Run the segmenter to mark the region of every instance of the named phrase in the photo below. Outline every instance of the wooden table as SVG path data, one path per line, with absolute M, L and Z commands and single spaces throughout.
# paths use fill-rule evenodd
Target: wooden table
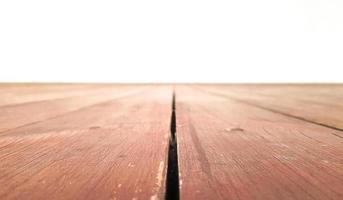
M 285 85 L 235 85 L 224 84 L 220 85 L 104 84 L 11 84 L 0 84 L 0 199 L 241 199 L 343 199 L 343 85 L 336 84 L 308 85 L 291 84 Z

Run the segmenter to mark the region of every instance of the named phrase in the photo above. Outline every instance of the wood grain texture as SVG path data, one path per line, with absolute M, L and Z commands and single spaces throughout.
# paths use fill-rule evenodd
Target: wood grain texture
M 338 129 L 343 130 L 343 84 L 262 84 L 258 85 L 254 84 L 249 85 L 245 84 L 241 85 L 208 85 L 196 86 L 199 88 L 203 89 L 208 92 L 212 92 L 212 94 L 225 95 L 225 96 L 273 111 L 282 113 L 310 121 L 316 123 L 337 128 Z
M 0 106 L 19 104 L 28 102 L 39 101 L 62 98 L 80 95 L 86 92 L 97 90 L 111 85 L 97 84 L 47 84 L 22 83 L 13 83 L 11 84 L 0 84 Z
M 283 115 L 230 99 L 223 96 L 214 95 L 197 87 L 177 86 L 176 91 L 176 109 L 177 131 L 179 163 L 180 189 L 181 199 L 315 199 L 343 199 L 343 150 L 342 131 L 332 129 Z
M 179 179 L 178 183 L 180 187 L 180 199 L 259 199 L 263 200 L 296 199 L 343 199 L 343 130 L 343 116 L 342 85 L 147 85 L 103 84 L 0 84 L 0 199 L 164 199 L 167 191 L 166 177 L 168 168 L 168 147 L 175 118 L 171 116 L 173 90 L 175 94 L 176 134 Z
M 85 96 L 80 99 L 67 99 L 59 104 L 56 108 L 62 107 L 64 113 L 52 118 L 48 118 L 32 124 L 28 124 L 3 132 L 0 136 L 0 199 L 163 199 L 165 194 L 166 162 L 167 161 L 172 91 L 170 86 L 152 87 L 142 92 L 116 98 L 116 94 L 93 100 L 91 96 Z M 71 111 L 64 108 L 68 102 L 78 100 L 82 106 L 76 110 Z M 28 104 L 26 110 L 34 115 L 33 111 L 39 107 L 31 108 Z M 52 101 L 50 107 L 53 111 L 56 102 Z M 117 88 L 112 88 L 114 92 Z M 21 113 L 19 109 L 15 111 Z
M 72 88 L 66 87 L 66 93 L 70 93 L 74 92 L 74 96 L 70 97 L 61 96 L 56 99 L 49 99 L 41 100 L 39 92 L 35 100 L 31 97 L 31 101 L 23 103 L 9 105 L 0 107 L 0 124 L 0 135 L 9 130 L 30 124 L 39 122 L 43 120 L 50 119 L 88 106 L 106 101 L 110 101 L 116 98 L 120 98 L 129 95 L 131 95 L 153 88 L 153 86 L 148 87 L 148 86 L 130 86 L 105 87 L 101 85 L 97 87 L 90 87 L 86 89 L 83 89 L 82 93 L 78 90 L 73 90 Z M 47 96 L 39 86 L 35 89 L 41 92 Z M 54 91 L 54 88 L 50 89 Z

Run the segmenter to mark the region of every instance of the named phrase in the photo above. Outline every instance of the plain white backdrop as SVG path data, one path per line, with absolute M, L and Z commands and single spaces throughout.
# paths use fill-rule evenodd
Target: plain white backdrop
M 156 0 L 114 0 L 108 1 L 96 0 L 61 0 L 57 1 L 47 0 L 1 0 L 0 5 L 0 81 L 46 82 L 343 82 L 343 0 L 337 0 L 205 0 L 176 0 L 172 1 Z

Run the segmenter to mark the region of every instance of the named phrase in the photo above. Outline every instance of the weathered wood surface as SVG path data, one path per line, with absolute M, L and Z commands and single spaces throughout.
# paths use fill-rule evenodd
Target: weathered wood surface
M 180 186 L 180 199 L 316 199 L 343 199 L 343 132 L 266 110 L 240 101 L 236 101 L 221 95 L 215 95 L 209 92 L 215 90 L 225 94 L 230 91 L 227 87 L 223 91 L 221 87 L 211 86 L 199 86 L 195 87 L 180 86 L 176 87 L 176 115 Z M 284 101 L 280 99 L 279 106 L 292 107 L 296 104 L 287 105 Z M 249 97 L 249 93 L 244 95 L 242 99 Z M 285 99 L 289 96 L 284 90 Z M 306 114 L 308 107 L 301 113 Z
M 149 86 L 149 90 L 144 86 L 127 87 L 117 86 L 108 87 L 96 86 L 77 88 L 67 87 L 65 94 L 59 86 L 49 87 L 30 86 L 30 91 L 13 86 L 9 88 L 1 87 L 1 91 L 8 91 L 2 96 L 13 96 L 15 104 L 21 102 L 26 104 L 8 106 L 10 100 L 4 100 L 6 107 L 1 107 L 0 109 L 12 109 L 10 113 L 19 118 L 17 125 L 14 117 L 9 117 L 7 112 L 5 118 L 2 112 L 0 127 L 5 130 L 0 135 L 0 199 L 153 199 L 164 199 L 169 136 L 169 127 L 171 110 L 172 88 L 168 86 Z M 29 119 L 32 115 L 33 120 L 21 118 L 24 112 Z M 72 97 L 81 90 L 81 97 Z M 97 97 L 93 97 L 94 91 L 100 90 Z M 23 99 L 14 97 L 17 91 Z M 53 92 L 54 87 L 58 87 L 60 91 Z M 52 100 L 55 98 L 63 98 L 63 100 Z M 45 94 L 42 90 L 48 91 L 49 95 Z M 32 102 L 32 101 L 44 100 L 44 102 Z M 37 118 L 36 113 L 43 116 Z M 9 126 L 5 123 L 14 122 Z
M 196 86 L 199 88 L 205 89 L 213 94 L 224 95 L 231 98 L 276 112 L 282 113 L 323 125 L 334 127 L 343 131 L 343 84 L 262 84 L 258 85 L 254 84 L 248 85 L 242 85 L 207 85 Z
M 171 115 L 173 86 L 169 85 L 60 84 L 0 84 L 0 199 L 164 199 L 166 192 L 166 181 Z M 343 130 L 343 116 L 342 85 L 175 85 L 174 89 L 176 98 L 176 134 L 178 151 L 180 199 L 343 199 Z
M 90 86 L 86 88 L 79 89 L 75 89 L 76 86 L 71 85 L 71 88 L 64 86 L 65 92 L 60 88 L 56 87 L 59 85 L 51 85 L 50 91 L 48 88 L 37 86 L 31 86 L 15 88 L 6 92 L 0 92 L 0 98 L 2 103 L 7 102 L 7 103 L 12 101 L 18 103 L 2 106 L 0 108 L 0 135 L 8 130 L 32 123 L 37 123 L 44 120 L 60 116 L 68 112 L 71 112 L 81 108 L 101 102 L 108 101 L 125 96 L 153 88 L 153 86 L 130 86 L 126 85 L 114 87 L 110 87 L 106 85 L 100 85 Z M 22 102 L 25 100 L 29 102 Z M 43 99 L 45 98 L 51 98 L 49 99 Z

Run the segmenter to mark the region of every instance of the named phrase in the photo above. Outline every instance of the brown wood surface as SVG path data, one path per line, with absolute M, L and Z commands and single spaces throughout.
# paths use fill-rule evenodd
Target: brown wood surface
M 207 91 L 216 87 L 208 88 L 204 86 L 198 87 L 193 87 L 178 86 L 176 90 L 176 110 L 180 187 L 180 199 L 315 199 L 343 199 L 343 150 L 342 131 L 332 129 L 273 112 L 221 96 L 212 94 Z
M 144 91 L 154 87 L 152 86 L 121 86 L 113 87 L 98 85 L 97 87 L 83 88 L 83 91 L 72 89 L 75 87 L 65 87 L 65 94 L 58 89 L 52 87 L 48 93 L 43 90 L 44 88 L 37 87 L 37 92 L 30 91 L 35 87 L 29 89 L 30 93 L 28 93 L 22 88 L 17 88 L 16 92 L 20 98 L 17 98 L 13 93 L 11 96 L 1 93 L 0 98 L 4 102 L 8 102 L 12 100 L 15 102 L 25 99 L 29 99 L 29 102 L 25 102 L 17 103 L 0 107 L 0 126 L 0 135 L 5 132 L 18 127 L 27 125 L 28 124 L 37 123 L 44 120 L 60 116 L 68 112 L 71 112 L 84 107 L 106 101 L 110 101 L 114 99 Z M 43 97 L 49 98 L 51 99 L 42 99 Z M 69 95 L 74 94 L 73 97 Z
M 343 130 L 343 84 L 263 84 L 257 85 L 252 84 L 246 85 L 218 85 L 196 86 L 200 88 L 212 93 L 212 94 L 223 95 L 249 104 L 267 109 L 274 112 L 277 112 L 303 119 L 316 123 L 332 127 Z
M 108 95 L 101 93 L 100 97 L 93 99 L 93 95 L 68 99 L 57 103 L 53 100 L 38 104 L 34 103 L 28 103 L 24 105 L 25 110 L 16 109 L 15 105 L 11 107 L 13 111 L 13 115 L 17 114 L 20 120 L 14 129 L 15 124 L 11 125 L 11 129 L 1 133 L 0 138 L 0 199 L 163 199 L 165 194 L 165 187 L 171 107 L 172 90 L 170 86 L 149 87 L 149 90 L 141 86 L 124 90 L 116 87 L 112 88 L 112 94 Z M 20 116 L 24 111 L 28 115 L 42 112 L 47 107 L 46 112 L 54 112 L 54 109 L 63 109 L 60 113 L 42 117 L 38 122 L 25 124 Z M 1 128 L 7 125 L 1 123 Z
M 174 196 L 167 192 L 176 191 L 168 187 L 179 187 L 180 199 L 274 199 L 343 199 L 343 85 L 179 85 L 71 84 L 9 84 L 0 84 L 0 199 L 161 199 Z M 176 138 L 178 167 L 179 180 L 174 182 L 167 179 L 169 161 L 167 156 L 176 155 L 167 150 L 175 143 L 171 138 L 174 118 L 172 114 L 173 91 L 175 95 Z

